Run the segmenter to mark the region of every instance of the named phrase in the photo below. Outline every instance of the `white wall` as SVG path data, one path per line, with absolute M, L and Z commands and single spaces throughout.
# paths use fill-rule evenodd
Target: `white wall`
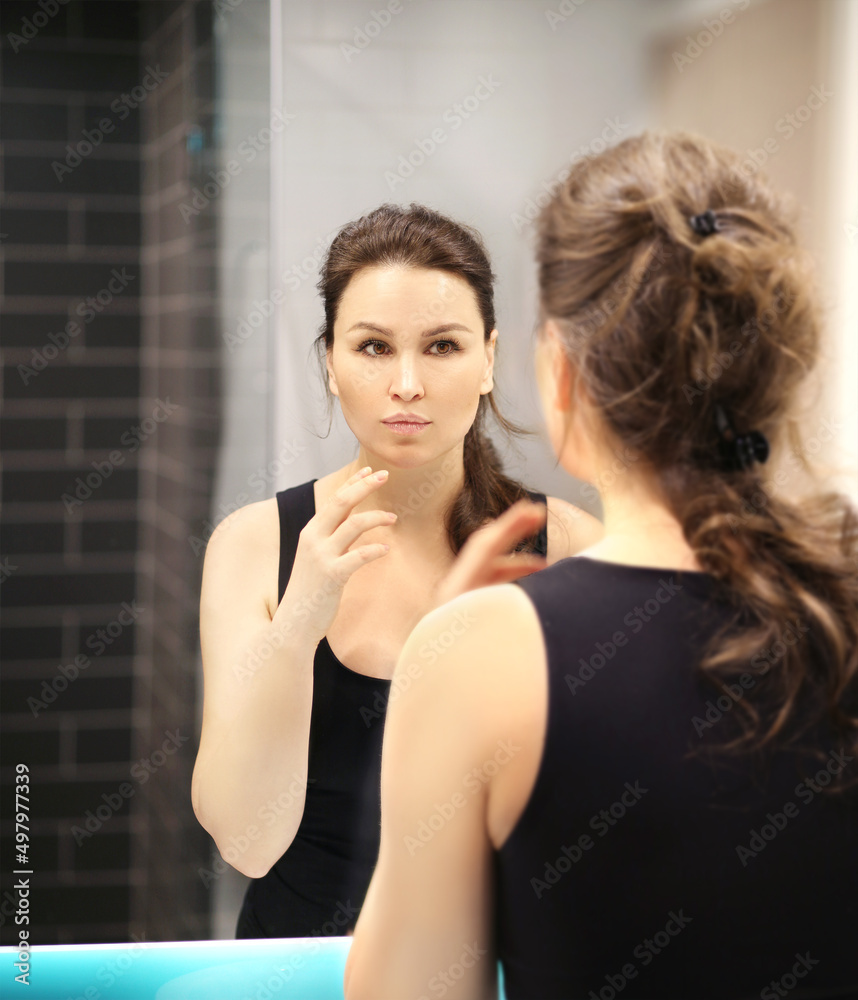
M 826 159 L 827 171 L 825 183 L 829 195 L 828 210 L 824 221 L 829 251 L 827 262 L 833 306 L 831 312 L 831 354 L 833 359 L 832 404 L 841 426 L 830 461 L 843 469 L 835 483 L 858 503 L 858 347 L 858 57 L 858 5 L 852 0 L 833 0 L 830 23 L 832 86 L 842 98 L 835 110 L 835 121 L 830 133 L 831 143 Z
M 732 25 L 755 20 L 747 11 L 764 7 L 773 15 L 780 4 L 765 0 L 667 0 L 387 0 L 317 0 L 311 3 L 271 0 L 280 17 L 282 64 L 272 102 L 294 116 L 285 134 L 273 180 L 279 204 L 274 222 L 278 260 L 272 284 L 286 296 L 275 326 L 276 390 L 271 398 L 275 445 L 272 481 L 277 490 L 331 471 L 355 457 L 357 444 L 337 413 L 330 438 L 317 438 L 325 429 L 322 383 L 310 348 L 323 316 L 316 288 L 318 258 L 339 226 L 384 202 L 421 202 L 477 227 L 484 234 L 497 274 L 499 401 L 508 417 L 541 430 L 541 415 L 531 367 L 536 285 L 525 212 L 562 167 L 605 134 L 614 139 L 665 124 L 663 74 L 675 70 L 665 43 L 697 32 L 727 6 L 737 15 L 723 35 L 698 62 L 696 72 L 731 47 L 745 29 Z M 854 396 L 858 380 L 854 269 L 858 235 L 855 176 L 858 124 L 854 115 L 856 4 L 851 0 L 813 0 L 832 15 L 822 34 L 839 87 L 832 145 L 824 151 L 829 177 L 814 173 L 814 189 L 837 190 L 835 204 L 820 196 L 816 233 L 826 231 L 827 270 L 837 288 L 831 299 L 831 347 L 835 358 L 824 379 L 844 426 L 831 459 L 854 464 L 858 441 Z M 541 438 L 522 441 L 506 461 L 511 472 L 536 487 L 588 506 Z M 789 58 L 777 50 L 754 48 L 758 72 L 780 80 Z M 474 94 L 481 79 L 492 81 L 493 91 L 466 120 L 453 107 Z M 764 94 L 752 87 L 722 109 L 726 128 L 740 104 L 745 117 Z M 436 128 L 443 139 L 407 177 L 395 173 L 406 157 L 418 162 Z M 721 59 L 723 75 L 712 93 L 726 94 L 735 69 Z M 858 495 L 854 473 L 842 486 Z
M 858 204 L 858 4 L 851 0 L 768 0 L 747 5 L 747 0 L 730 0 L 726 8 L 734 16 L 718 27 L 718 10 L 696 11 L 695 18 L 673 26 L 663 20 L 661 36 L 653 36 L 656 126 L 696 131 L 746 154 L 745 169 L 761 169 L 778 189 L 789 193 L 794 204 L 800 240 L 813 254 L 822 321 L 820 358 L 815 372 L 804 384 L 798 400 L 804 452 L 815 467 L 816 477 L 858 499 Z M 817 486 L 795 464 L 790 448 L 784 446 L 766 472 L 770 479 L 785 473 L 783 492 L 791 497 Z M 671 54 L 691 51 L 692 60 L 675 62 Z M 706 17 L 714 27 L 711 40 L 702 31 Z M 707 42 L 696 51 L 688 45 L 689 37 Z
M 339 416 L 329 439 L 320 441 L 312 432 L 324 433 L 323 385 L 309 351 L 323 317 L 314 262 L 340 226 L 386 201 L 401 203 L 420 202 L 478 228 L 485 238 L 497 275 L 499 401 L 506 416 L 541 430 L 541 416 L 532 370 L 532 337 L 536 298 L 527 220 L 515 218 L 569 160 L 604 133 L 613 141 L 640 129 L 646 123 L 645 52 L 640 42 L 647 5 L 620 0 L 588 0 L 551 22 L 545 12 L 560 7 L 530 0 L 403 0 L 400 5 L 342 0 L 301 3 L 279 2 L 282 13 L 283 109 L 297 116 L 290 122 L 279 170 L 283 201 L 279 252 L 285 269 L 301 268 L 300 285 L 287 293 L 277 332 L 276 451 L 303 450 L 278 480 L 278 490 L 327 473 L 353 459 L 358 446 Z M 553 454 L 542 440 L 526 439 L 508 460 L 508 469 L 539 489 L 576 500 L 575 484 L 555 464 Z M 407 178 L 396 175 L 397 166 L 438 130 L 438 145 Z M 466 119 L 453 108 L 474 94 L 483 79 L 485 98 Z
M 215 32 L 217 55 L 217 136 L 218 160 L 214 182 L 220 190 L 207 210 L 218 212 L 218 261 L 220 292 L 220 343 L 222 355 L 223 428 L 212 520 L 217 524 L 231 509 L 274 495 L 266 469 L 272 449 L 270 418 L 273 381 L 269 379 L 270 323 L 263 317 L 259 324 L 254 304 L 268 299 L 269 277 L 270 143 L 265 129 L 270 125 L 269 46 L 269 0 L 223 0 L 215 6 Z

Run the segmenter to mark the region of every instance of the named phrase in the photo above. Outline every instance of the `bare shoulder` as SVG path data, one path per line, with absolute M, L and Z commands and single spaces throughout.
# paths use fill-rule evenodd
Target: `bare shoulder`
M 581 508 L 560 498 L 549 496 L 546 500 L 547 507 L 548 565 L 576 554 L 601 540 L 604 535 L 604 528 L 601 521 Z
M 206 551 L 207 557 L 211 551 L 219 555 L 237 547 L 251 546 L 255 548 L 263 548 L 279 540 L 279 513 L 276 498 L 270 498 L 248 504 L 232 512 L 220 521 L 211 534 Z
M 537 611 L 524 590 L 511 582 L 470 591 L 425 615 L 410 636 L 392 681 L 399 690 L 412 689 L 413 695 L 399 701 L 411 702 L 397 711 L 396 732 L 425 734 L 427 742 L 442 740 L 461 770 L 487 790 L 486 833 L 495 849 L 502 845 L 520 816 L 534 784 L 545 739 L 548 705 L 547 653 Z
M 396 674 L 420 677 L 429 699 L 434 701 L 433 692 L 442 704 L 451 697 L 464 706 L 479 706 L 478 721 L 488 735 L 506 727 L 516 715 L 527 718 L 530 694 L 539 688 L 539 675 L 544 674 L 545 650 L 541 626 L 534 606 L 522 588 L 510 583 L 480 588 L 461 595 L 424 616 L 409 636 L 397 665 Z
M 226 584 L 237 592 L 246 587 L 257 590 L 265 600 L 271 614 L 276 610 L 280 541 L 279 511 L 276 499 L 270 498 L 246 505 L 232 512 L 216 526 L 209 539 L 205 553 L 203 590 L 215 583 L 218 591 Z

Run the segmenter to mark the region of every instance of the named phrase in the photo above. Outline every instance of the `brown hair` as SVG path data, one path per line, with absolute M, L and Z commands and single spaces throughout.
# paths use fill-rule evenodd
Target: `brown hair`
M 793 410 L 797 388 L 819 358 L 820 330 L 807 257 L 799 249 L 783 202 L 761 178 L 744 173 L 740 156 L 693 135 L 644 133 L 577 163 L 537 220 L 537 254 L 542 318 L 551 317 L 562 331 L 564 348 L 608 439 L 630 450 L 659 489 L 704 570 L 716 577 L 736 613 L 705 653 L 699 669 L 728 698 L 732 677 L 750 674 L 755 680 L 735 701 L 729 739 L 718 752 L 772 751 L 827 723 L 855 754 L 858 723 L 858 561 L 856 557 L 856 510 L 847 497 L 830 491 L 793 501 L 773 494 L 758 464 L 732 472 L 719 463 L 716 406 L 722 407 L 739 433 L 759 428 L 777 450 L 785 435 L 804 471 L 812 475 Z M 718 230 L 699 236 L 688 220 L 705 211 L 714 212 Z M 789 645 L 786 630 L 792 627 L 806 638 Z
M 362 269 L 374 266 L 395 266 L 436 269 L 458 275 L 472 287 L 484 325 L 484 335 L 486 342 L 495 326 L 493 295 L 494 277 L 485 247 L 477 232 L 417 203 L 407 208 L 386 204 L 341 228 L 323 260 L 318 288 L 324 300 L 325 319 L 316 341 L 329 403 L 333 404 L 325 367 L 325 353 L 334 343 L 334 326 L 341 297 L 352 278 Z M 499 411 L 492 390 L 480 397 L 475 419 L 464 440 L 464 486 L 446 513 L 446 527 L 451 550 L 457 554 L 471 533 L 528 494 L 524 486 L 505 475 L 494 444 L 483 429 L 489 408 L 506 436 L 533 433 L 507 420 Z M 518 549 L 532 548 L 535 536 L 519 544 Z

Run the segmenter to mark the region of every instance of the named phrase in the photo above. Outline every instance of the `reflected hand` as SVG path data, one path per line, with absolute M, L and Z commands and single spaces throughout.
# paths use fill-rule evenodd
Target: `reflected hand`
M 382 486 L 388 474 L 386 469 L 374 474 L 367 468 L 355 474 L 339 487 L 299 532 L 294 562 L 287 586 L 275 616 L 288 622 L 303 621 L 302 631 L 317 644 L 328 632 L 338 612 L 345 584 L 361 567 L 386 555 L 388 550 L 387 543 L 376 542 L 349 547 L 360 541 L 366 531 L 391 526 L 396 520 L 396 515 L 380 509 L 355 512 L 354 508 Z
M 547 559 L 541 556 L 510 551 L 523 539 L 533 534 L 547 519 L 547 507 L 522 498 L 496 519 L 473 533 L 466 541 L 450 571 L 435 590 L 436 607 L 472 589 L 510 581 L 547 567 Z

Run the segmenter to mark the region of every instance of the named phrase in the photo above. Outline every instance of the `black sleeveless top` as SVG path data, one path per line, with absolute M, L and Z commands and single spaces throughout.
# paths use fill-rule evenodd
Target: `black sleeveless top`
M 265 876 L 250 882 L 238 920 L 236 938 L 342 935 L 355 926 L 377 859 L 380 840 L 380 766 L 384 719 L 391 682 L 353 671 L 338 661 L 324 637 L 315 651 L 312 707 L 309 737 L 308 782 L 302 821 L 291 845 Z M 276 493 L 280 522 L 279 601 L 284 595 L 295 559 L 299 532 L 315 514 L 313 481 Z M 547 537 L 545 527 L 535 537 L 534 551 L 546 554 Z M 544 494 L 529 493 L 532 499 L 545 503 Z
M 710 574 L 618 565 L 574 556 L 518 581 L 538 612 L 547 650 L 549 686 L 546 740 L 535 786 L 516 827 L 493 858 L 496 886 L 495 932 L 508 1000 L 574 1000 L 578 998 L 685 1000 L 764 998 L 858 997 L 858 795 L 848 792 L 832 798 L 821 791 L 837 769 L 858 767 L 843 745 L 818 734 L 827 756 L 822 762 L 778 752 L 767 767 L 755 767 L 744 757 L 728 765 L 684 756 L 702 741 L 725 742 L 718 728 L 735 707 L 697 677 L 694 666 L 706 640 L 735 615 L 718 583 Z M 794 631 L 788 642 L 804 642 L 800 621 Z M 775 655 L 765 649 L 759 665 Z

